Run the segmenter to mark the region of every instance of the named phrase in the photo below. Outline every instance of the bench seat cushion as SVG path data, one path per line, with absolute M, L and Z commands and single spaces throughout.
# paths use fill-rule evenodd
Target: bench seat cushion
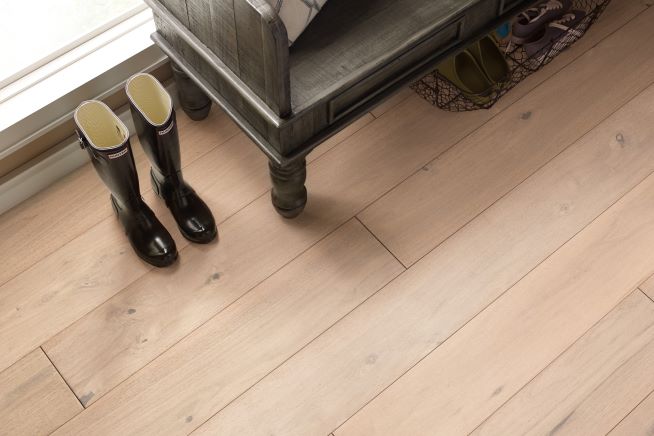
M 266 0 L 278 13 L 287 30 L 290 46 L 296 40 L 322 8 L 327 0 Z

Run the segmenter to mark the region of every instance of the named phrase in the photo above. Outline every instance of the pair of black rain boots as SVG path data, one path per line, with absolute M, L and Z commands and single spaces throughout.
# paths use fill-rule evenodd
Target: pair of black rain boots
M 95 169 L 111 193 L 110 202 L 136 254 L 145 261 L 157 267 L 164 267 L 173 264 L 178 256 L 175 241 L 141 197 L 138 178 L 129 139 L 129 130 L 104 103 L 97 101 L 85 101 L 76 109 L 74 118 L 81 147 L 87 150 Z M 153 190 L 163 199 L 170 210 L 183 236 L 195 243 L 209 243 L 217 237 L 217 230 L 214 218 L 208 206 L 183 179 L 181 168 L 180 147 L 175 114 L 171 97 L 158 80 L 148 74 L 137 74 L 127 81 L 126 90 L 130 103 L 130 109 L 140 142 L 152 166 L 150 173 Z

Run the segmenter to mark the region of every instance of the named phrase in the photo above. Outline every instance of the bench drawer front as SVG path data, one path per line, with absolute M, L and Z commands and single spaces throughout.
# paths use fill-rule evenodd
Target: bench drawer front
M 329 124 L 347 115 L 394 85 L 428 65 L 449 49 L 461 42 L 465 16 L 457 18 L 445 27 L 418 44 L 409 51 L 392 61 L 382 66 L 364 80 L 357 83 L 330 101 L 329 106 Z

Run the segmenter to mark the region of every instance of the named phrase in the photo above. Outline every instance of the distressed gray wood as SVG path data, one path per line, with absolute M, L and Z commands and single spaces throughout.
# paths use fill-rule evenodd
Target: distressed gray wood
M 256 9 L 252 8 L 250 4 L 246 1 L 236 1 L 234 6 L 236 18 L 236 33 L 241 36 L 238 41 L 238 51 L 241 79 L 250 86 L 254 92 L 261 96 L 266 100 L 265 93 L 265 80 L 263 64 L 262 29 L 261 22 L 261 18 Z
M 190 20 L 186 26 L 175 10 L 162 8 L 175 0 L 144 0 L 154 8 L 158 33 L 152 37 L 172 59 L 183 67 L 205 92 L 228 112 L 272 161 L 271 172 L 273 176 L 276 206 L 284 216 L 291 216 L 283 202 L 296 199 L 303 188 L 302 165 L 296 166 L 312 149 L 369 110 L 399 88 L 433 69 L 439 62 L 488 32 L 521 9 L 532 5 L 537 0 L 330 0 L 289 51 L 285 27 L 267 0 L 187 0 Z
M 163 6 L 171 12 L 173 16 L 181 22 L 186 26 L 189 27 L 189 21 L 186 0 L 161 0 L 160 2 L 162 6 Z
M 189 30 L 214 54 L 255 94 L 276 114 L 283 117 L 291 114 L 290 84 L 288 62 L 288 39 L 283 24 L 271 6 L 264 0 L 163 0 L 151 2 L 162 8 Z
M 270 29 L 262 32 L 264 72 L 266 94 L 270 103 L 280 105 L 274 109 L 284 118 L 292 113 L 291 100 L 291 93 L 289 67 L 289 57 L 288 38 L 286 30 L 281 20 L 276 15 L 274 20 L 262 23 L 264 29 Z M 267 14 L 263 19 L 268 19 L 270 18 Z M 267 4 L 266 8 L 271 8 Z
M 288 40 L 285 29 L 281 21 L 272 8 L 265 0 L 239 0 L 234 3 L 239 63 L 241 79 L 277 113 L 283 117 L 291 113 L 288 62 Z
M 269 167 L 271 179 L 273 186 L 271 192 L 271 200 L 278 213 L 286 218 L 293 218 L 298 216 L 303 210 L 307 201 L 307 191 L 305 187 L 306 175 L 306 159 L 299 159 L 285 165 L 281 165 L 274 162 L 270 162 Z
M 208 0 L 186 0 L 189 20 L 189 27 L 198 38 L 207 45 L 207 47 L 220 57 L 223 62 L 233 71 L 238 75 L 240 70 L 239 66 L 235 16 L 234 7 L 234 0 L 224 0 L 220 1 Z
M 264 153 L 273 161 L 280 164 L 289 160 L 276 151 L 278 146 L 271 140 L 271 136 L 275 136 L 275 131 L 273 126 L 269 124 L 267 129 L 268 135 L 260 133 L 262 131 L 251 122 L 248 118 L 249 113 L 242 110 L 238 106 L 242 105 L 239 101 L 245 100 L 243 95 L 223 93 L 219 91 L 221 83 L 214 84 L 194 66 L 193 66 L 181 55 L 181 51 L 174 49 L 161 31 L 152 34 L 152 38 L 155 42 L 170 59 L 174 63 L 178 65 L 196 84 L 199 88 L 223 109 L 243 130 Z

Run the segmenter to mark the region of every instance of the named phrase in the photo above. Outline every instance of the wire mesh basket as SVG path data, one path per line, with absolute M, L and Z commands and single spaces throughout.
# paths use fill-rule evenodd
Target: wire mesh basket
M 506 81 L 495 85 L 488 95 L 484 96 L 483 100 L 470 98 L 453 83 L 436 70 L 411 85 L 412 89 L 432 104 L 444 110 L 455 112 L 469 111 L 481 109 L 489 109 L 503 96 L 523 80 L 549 63 L 562 52 L 578 41 L 595 22 L 605 10 L 611 0 L 574 0 L 572 9 L 587 11 L 587 15 L 560 38 L 545 46 L 535 54 L 528 55 L 524 47 L 513 42 L 508 38 L 499 44 L 506 57 L 510 72 Z

